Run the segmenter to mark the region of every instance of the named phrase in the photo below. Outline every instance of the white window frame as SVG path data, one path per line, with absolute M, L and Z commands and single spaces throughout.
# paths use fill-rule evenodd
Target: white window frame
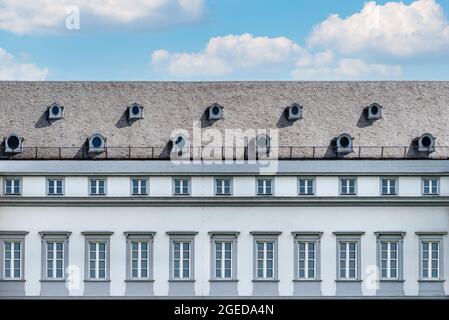
M 131 180 L 131 195 L 134 196 L 147 196 L 149 193 L 149 180 L 148 178 L 136 177 L 132 177 Z M 138 192 L 136 194 L 134 191 L 134 182 L 137 182 L 137 188 Z M 142 185 L 144 181 L 145 183 L 145 192 L 142 192 Z
M 24 231 L 0 231 L 0 254 L 1 258 L 0 265 L 1 269 L 0 276 L 0 280 L 5 281 L 23 281 L 25 278 L 25 236 L 29 233 Z M 20 255 L 19 260 L 20 266 L 19 271 L 20 273 L 18 278 L 14 274 L 15 267 L 14 256 L 14 252 L 13 248 L 15 243 L 20 243 Z M 11 243 L 10 272 L 9 278 L 6 275 L 6 243 Z
M 72 232 L 64 231 L 41 231 L 39 233 L 41 237 L 42 247 L 41 251 L 42 251 L 41 281 L 52 281 L 65 280 L 67 275 L 66 274 L 66 267 L 68 266 L 69 248 L 69 238 Z M 47 247 L 48 243 L 62 243 L 62 277 L 57 277 L 56 263 L 56 259 L 54 257 L 53 264 L 53 270 L 51 278 L 48 275 L 48 249 Z
M 85 281 L 109 281 L 110 277 L 110 236 L 114 233 L 107 231 L 104 232 L 81 232 L 85 237 Z M 99 275 L 100 270 L 99 265 L 100 260 L 99 257 L 99 243 L 105 243 L 105 278 L 100 278 Z M 90 264 L 90 244 L 95 242 L 95 276 L 91 278 L 90 271 L 91 271 Z
M 232 185 L 233 183 L 232 178 L 222 177 L 216 177 L 215 180 L 215 195 L 218 196 L 228 196 L 232 195 Z M 225 189 L 225 181 L 228 181 L 229 183 L 229 192 L 223 192 Z M 221 186 L 222 192 L 219 192 L 219 182 L 221 182 Z
M 336 277 L 338 281 L 359 281 L 361 278 L 361 237 L 365 232 L 353 231 L 349 231 L 347 232 L 334 232 L 334 235 L 336 235 L 337 241 L 336 240 L 337 248 L 337 277 Z M 350 272 L 349 263 L 351 259 L 349 257 L 350 246 L 348 245 L 351 243 L 355 243 L 355 273 L 354 277 L 350 277 Z M 341 254 L 340 243 L 346 243 L 345 248 L 345 275 L 341 277 L 340 259 L 341 261 Z
M 356 196 L 358 191 L 357 184 L 358 179 L 355 177 L 340 177 L 339 180 L 339 192 L 341 196 Z M 354 182 L 354 192 L 352 193 L 347 193 L 349 192 L 344 193 L 343 190 L 343 186 L 344 188 L 343 181 L 346 180 L 348 181 L 348 182 L 345 187 L 349 190 L 350 189 L 350 185 L 349 181 L 355 181 Z
M 315 187 L 316 183 L 315 182 L 315 178 L 301 177 L 299 177 L 298 180 L 298 195 L 301 196 L 311 196 L 315 195 Z M 301 182 L 304 181 L 305 183 L 304 189 L 306 192 L 301 192 Z M 312 191 L 311 193 L 307 192 L 309 188 L 311 185 Z
M 175 177 L 177 178 L 173 178 L 173 195 L 178 196 L 189 196 L 191 192 L 190 187 L 191 189 L 191 180 L 190 178 L 182 177 Z M 180 182 L 180 186 L 179 188 L 180 192 L 176 192 L 176 182 L 178 181 Z M 187 192 L 184 192 L 185 187 L 185 183 L 187 187 Z
M 211 280 L 224 281 L 235 281 L 237 278 L 237 239 L 240 232 L 228 231 L 214 231 L 209 233 L 211 240 Z M 226 243 L 230 243 L 231 247 L 231 259 L 225 259 L 225 250 L 222 250 L 220 271 L 222 272 L 218 278 L 217 276 L 216 251 L 216 247 L 217 243 L 225 244 Z M 229 277 L 226 277 L 225 270 L 225 260 L 230 260 L 230 267 L 231 273 Z
M 127 264 L 126 279 L 136 281 L 151 281 L 153 278 L 153 268 L 154 250 L 153 241 L 155 232 L 151 231 L 145 231 L 141 232 L 124 232 L 125 236 L 127 240 Z M 139 253 L 138 260 L 138 268 L 137 266 L 138 274 L 136 278 L 133 274 L 133 268 L 132 264 L 133 260 L 132 254 L 133 252 L 132 245 L 135 241 L 138 243 L 140 248 L 142 243 L 147 243 L 147 276 L 145 277 L 141 275 L 142 270 L 141 265 L 141 257 Z
M 18 177 L 4 177 L 4 195 L 7 196 L 21 196 L 22 194 L 22 178 Z M 12 192 L 10 193 L 7 192 L 7 185 L 8 181 L 11 181 L 12 184 L 11 189 Z M 18 187 L 19 191 L 18 192 L 14 192 L 14 191 L 16 188 L 15 184 L 16 182 L 18 183 Z
M 93 178 L 89 178 L 89 195 L 92 196 L 103 196 L 107 195 L 107 179 L 102 177 L 91 177 Z M 99 193 L 100 186 L 100 181 L 103 181 L 104 185 L 104 191 L 103 193 Z M 96 193 L 92 193 L 92 190 L 91 185 L 93 181 L 96 181 L 95 192 Z
M 261 232 L 255 231 L 250 233 L 253 237 L 254 246 L 253 261 L 253 281 L 278 281 L 278 238 L 281 233 L 276 231 L 270 232 Z M 267 264 L 268 260 L 267 255 L 268 250 L 267 245 L 269 243 L 273 243 L 272 272 L 272 277 L 267 276 L 267 271 L 268 269 Z M 259 254 L 258 245 L 259 243 L 263 243 L 263 259 L 262 257 L 263 268 L 262 266 L 263 273 L 262 277 L 259 276 L 258 269 L 259 263 L 258 252 Z
M 256 179 L 256 194 L 259 196 L 272 196 L 274 193 L 274 178 L 265 178 L 261 177 Z M 259 192 L 259 182 L 262 182 L 262 193 Z M 268 194 L 267 189 L 267 182 L 270 182 L 270 191 Z
M 405 232 L 399 231 L 384 231 L 374 233 L 377 240 L 377 264 L 379 271 L 379 277 L 380 281 L 403 281 L 403 239 L 405 235 Z M 382 261 L 385 260 L 382 255 L 383 253 L 383 249 L 382 247 L 385 242 L 387 246 L 386 269 L 388 275 L 384 276 L 383 273 Z M 391 244 L 396 242 L 397 250 L 396 255 L 396 259 L 391 258 Z M 391 274 L 392 269 L 391 264 L 392 260 L 396 260 L 396 277 L 392 277 Z
M 194 265 L 194 253 L 195 255 L 194 246 L 194 238 L 197 232 L 190 231 L 184 232 L 181 231 L 177 232 L 167 232 L 170 238 L 170 252 L 169 256 L 170 262 L 170 281 L 194 281 L 194 274 L 195 270 Z M 183 258 L 183 243 L 189 243 L 189 274 L 186 278 L 183 273 Z M 179 261 L 180 259 L 179 268 L 179 275 L 177 278 L 175 275 L 175 243 L 181 243 L 180 246 Z
M 63 196 L 65 193 L 65 183 L 64 178 L 48 177 L 47 180 L 47 195 L 50 196 Z M 55 182 L 55 184 L 53 187 L 55 191 L 54 193 L 50 193 L 50 183 L 51 181 Z M 57 190 L 57 182 L 60 181 L 61 181 L 61 193 L 58 193 Z
M 422 180 L 422 195 L 425 196 L 438 196 L 440 193 L 440 178 L 438 177 L 422 177 L 421 182 Z M 429 181 L 430 185 L 429 186 L 429 191 L 427 194 L 425 191 L 425 182 L 426 180 Z M 433 187 L 432 185 L 432 181 L 436 181 L 437 184 L 437 188 L 436 192 L 434 192 L 432 191 Z
M 320 280 L 321 274 L 320 266 L 321 244 L 321 237 L 324 232 L 302 232 L 298 231 L 296 232 L 292 232 L 294 239 L 294 247 L 295 251 L 294 256 L 294 281 Z M 308 262 L 309 264 L 308 253 L 309 255 L 308 245 L 314 243 L 314 275 L 312 278 L 309 273 Z M 303 278 L 300 274 L 300 243 L 306 243 L 305 263 L 304 268 L 304 275 Z
M 400 180 L 394 177 L 381 177 L 380 180 L 380 194 L 383 196 L 396 196 L 399 194 L 398 185 Z M 388 192 L 384 193 L 383 186 L 384 181 L 387 182 L 387 191 Z M 392 182 L 394 182 L 394 193 L 392 192 L 391 191 L 393 185 Z
M 446 230 L 441 232 L 416 232 L 419 238 L 419 280 L 424 281 L 440 281 L 444 280 L 444 259 L 443 255 L 444 251 L 443 244 L 443 239 L 447 234 Z M 427 276 L 424 275 L 424 251 L 423 244 L 426 243 L 438 243 L 438 255 L 437 268 L 438 276 L 433 278 L 432 274 L 432 268 L 427 268 Z M 426 267 L 432 266 L 432 257 L 430 254 L 430 258 L 427 259 L 428 266 Z M 432 250 L 430 248 L 429 253 L 432 254 Z

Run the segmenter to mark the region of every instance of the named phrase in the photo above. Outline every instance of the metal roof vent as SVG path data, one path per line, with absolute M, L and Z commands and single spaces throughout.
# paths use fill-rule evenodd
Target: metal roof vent
M 187 152 L 189 148 L 188 143 L 188 141 L 186 137 L 180 134 L 175 136 L 170 139 L 171 147 L 171 152 L 178 153 L 176 154 L 181 155 Z
M 223 119 L 223 108 L 221 105 L 217 104 L 213 104 L 213 105 L 209 107 L 207 111 L 209 121 L 210 120 L 218 120 Z
M 436 138 L 431 134 L 429 133 L 425 133 L 418 138 L 417 139 L 417 146 L 418 152 L 428 152 L 428 153 L 436 151 L 435 150 L 435 142 Z
M 63 117 L 64 107 L 60 106 L 60 105 L 55 103 L 48 107 L 48 118 L 49 120 L 53 120 L 62 119 Z
M 336 148 L 336 153 L 338 154 L 342 154 L 351 153 L 353 150 L 353 139 L 354 139 L 351 135 L 344 133 L 335 138 L 334 140 L 334 144 Z
M 270 153 L 271 144 L 271 140 L 269 136 L 267 135 L 258 135 L 256 139 L 256 150 L 258 155 L 266 155 Z
M 23 144 L 24 138 L 16 134 L 12 134 L 7 137 L 4 138 L 4 152 L 7 153 L 19 153 L 23 152 Z
M 365 109 L 365 113 L 367 120 L 376 120 L 382 118 L 381 112 L 382 106 L 376 103 L 372 103 L 371 105 L 366 108 Z
M 101 153 L 105 151 L 105 148 L 106 138 L 104 137 L 100 134 L 93 134 L 92 136 L 88 138 L 88 152 L 91 153 Z
M 288 107 L 287 108 L 287 119 L 291 121 L 296 121 L 294 120 L 302 119 L 302 109 L 303 107 L 295 103 Z
M 135 103 L 128 107 L 128 121 L 132 121 L 145 118 L 144 117 L 143 110 L 143 107 L 140 105 L 136 103 Z

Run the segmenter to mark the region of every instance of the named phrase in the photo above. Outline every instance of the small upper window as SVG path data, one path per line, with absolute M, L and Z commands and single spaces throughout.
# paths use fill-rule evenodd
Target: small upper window
M 216 182 L 216 195 L 230 195 L 231 193 L 231 179 L 228 179 L 220 178 L 215 180 Z
M 355 195 L 356 193 L 356 179 L 350 178 L 344 178 L 340 180 L 341 195 Z
M 382 195 L 396 195 L 397 193 L 397 180 L 395 179 L 381 179 L 381 191 Z
M 299 179 L 299 195 L 313 195 L 314 193 L 314 180 L 312 179 Z
M 105 195 L 105 179 L 90 179 L 90 195 Z
M 136 103 L 134 103 L 134 104 L 128 107 L 128 120 L 131 121 L 135 120 L 142 119 L 144 118 L 143 109 L 143 107 Z
M 24 138 L 16 134 L 12 134 L 10 135 L 4 139 L 4 152 L 7 153 L 13 154 L 14 153 L 19 153 L 23 152 L 23 146 Z
M 64 108 L 61 106 L 57 104 L 53 104 L 49 107 L 48 108 L 48 118 L 49 120 L 53 120 L 62 119 L 63 117 L 63 112 Z
M 147 179 L 132 179 L 132 195 L 147 195 L 147 186 L 148 182 Z
M 48 179 L 48 195 L 63 195 L 63 180 L 61 179 Z
M 88 151 L 91 153 L 100 153 L 105 151 L 105 148 L 106 138 L 99 134 L 93 134 L 88 140 Z
M 257 179 L 257 194 L 260 195 L 272 195 L 272 179 Z
M 5 179 L 5 195 L 20 195 L 21 193 L 21 180 L 16 178 L 14 179 Z
M 189 195 L 190 191 L 189 188 L 189 184 L 190 180 L 186 178 L 179 178 L 175 179 L 174 180 L 174 194 L 177 195 Z
M 439 180 L 436 178 L 423 178 L 423 195 L 438 195 L 439 193 Z

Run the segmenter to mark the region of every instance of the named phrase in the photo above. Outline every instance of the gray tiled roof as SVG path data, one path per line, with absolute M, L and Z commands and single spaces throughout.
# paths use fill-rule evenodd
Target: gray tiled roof
M 203 127 L 223 129 L 271 128 L 279 129 L 279 144 L 283 146 L 322 146 L 322 154 L 316 157 L 324 156 L 332 138 L 344 132 L 354 136 L 354 146 L 410 146 L 413 139 L 426 132 L 432 133 L 436 138 L 437 150 L 432 157 L 448 157 L 449 149 L 437 146 L 449 146 L 449 82 L 0 82 L 0 136 L 16 133 L 25 137 L 25 147 L 71 147 L 78 151 L 90 134 L 99 133 L 107 137 L 107 147 L 138 147 L 151 146 L 164 148 L 172 131 L 177 128 L 184 128 L 191 132 L 194 121 L 200 121 Z M 383 118 L 370 124 L 363 118 L 362 109 L 374 102 L 382 105 Z M 204 116 L 205 109 L 213 103 L 220 103 L 224 108 L 225 119 L 210 124 Z M 283 118 L 283 110 L 293 102 L 303 106 L 303 119 L 290 123 Z M 145 118 L 130 124 L 126 121 L 126 107 L 136 102 L 144 106 Z M 46 119 L 46 110 L 53 102 L 64 106 L 65 118 L 49 124 Z M 403 149 L 398 149 L 398 157 L 403 156 Z

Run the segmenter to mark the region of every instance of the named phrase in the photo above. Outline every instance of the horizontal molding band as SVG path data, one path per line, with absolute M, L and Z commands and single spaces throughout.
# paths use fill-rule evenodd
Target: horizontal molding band
M 135 198 L 129 197 L 66 197 L 62 198 L 42 197 L 0 197 L 0 207 L 19 206 L 49 206 L 64 207 L 69 206 L 74 207 L 81 206 L 96 207 L 110 206 L 123 207 L 152 207 L 181 207 L 185 206 L 196 207 L 250 207 L 269 206 L 273 207 L 294 206 L 292 207 L 323 206 L 449 206 L 449 197 L 396 197 L 392 198 L 378 197 L 316 197 L 312 198 L 280 197 L 265 198 L 255 197 L 160 197 Z

